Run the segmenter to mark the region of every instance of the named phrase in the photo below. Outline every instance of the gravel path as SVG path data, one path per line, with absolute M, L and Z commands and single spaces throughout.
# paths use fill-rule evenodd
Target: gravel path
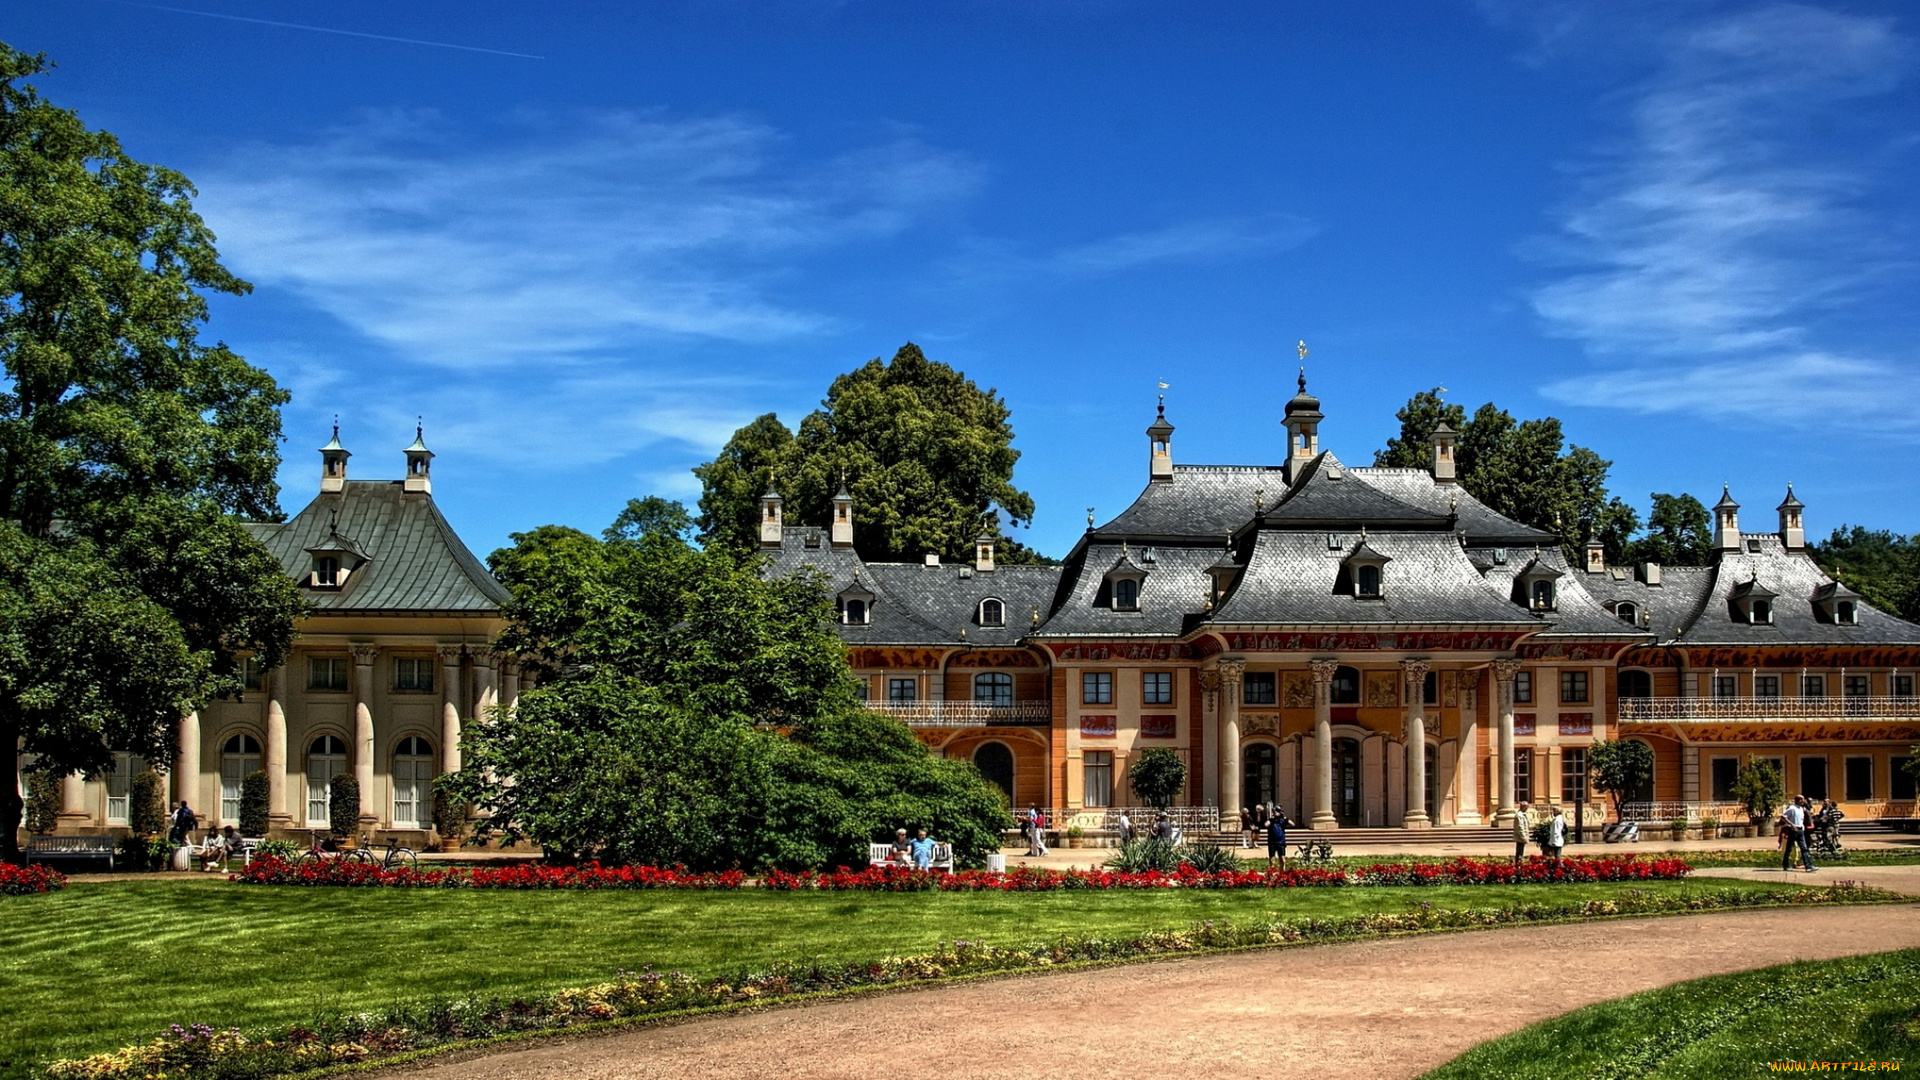
M 1775 910 L 1506 929 L 1220 955 L 880 994 L 552 1042 L 500 1053 L 438 1059 L 411 1070 L 438 1080 L 553 1080 L 579 1078 L 936 1078 L 940 1080 L 1139 1077 L 1156 1079 L 1287 1076 L 1379 1078 L 1415 1076 L 1490 1038 L 1589 1004 L 1680 981 L 1794 961 L 1920 947 L 1920 911 L 1903 906 L 1851 909 Z M 1878 885 L 1920 889 L 1920 868 L 1894 868 L 1910 873 Z

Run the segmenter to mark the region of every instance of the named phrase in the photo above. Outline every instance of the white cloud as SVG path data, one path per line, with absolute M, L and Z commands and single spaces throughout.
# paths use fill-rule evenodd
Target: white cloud
M 1780 403 L 1742 387 L 1790 388 L 1801 374 L 1821 377 L 1821 393 L 1872 406 L 1881 383 L 1898 372 L 1887 360 L 1839 357 L 1808 345 L 1816 316 L 1856 301 L 1878 273 L 1876 228 L 1859 205 L 1875 182 L 1869 167 L 1849 162 L 1833 141 L 1807 137 L 1805 130 L 1831 121 L 1857 100 L 1890 90 L 1906 69 L 1907 45 L 1887 22 L 1792 4 L 1774 4 L 1656 34 L 1661 70 L 1627 95 L 1627 131 L 1588 171 L 1579 199 L 1561 215 L 1559 233 L 1529 245 L 1529 254 L 1565 269 L 1564 277 L 1535 289 L 1529 300 L 1550 333 L 1578 341 L 1598 361 L 1612 363 L 1625 356 L 1658 357 L 1664 365 L 1654 384 L 1676 386 L 1676 393 L 1627 393 L 1611 401 L 1648 412 L 1678 409 L 1715 415 L 1781 413 Z M 1570 400 L 1586 400 L 1585 386 L 1616 385 L 1627 375 L 1603 375 L 1559 383 L 1550 391 Z M 1563 4 L 1542 42 L 1578 22 Z
M 981 286 L 1107 276 L 1159 265 L 1209 263 L 1268 254 L 1298 246 L 1320 231 L 1317 225 L 1292 215 L 1270 215 L 1261 217 L 1194 219 L 1154 229 L 1123 233 L 1039 252 L 1001 240 L 978 240 L 950 264 L 951 275 L 964 285 Z
M 1650 368 L 1599 368 L 1589 374 L 1552 383 L 1541 389 L 1548 398 L 1577 405 L 1605 404 L 1653 414 L 1681 413 L 1728 420 L 1759 417 L 1790 426 L 1829 424 L 1839 418 L 1853 434 L 1914 432 L 1920 424 L 1907 401 L 1912 376 L 1887 363 L 1815 352 L 1802 352 L 1676 367 Z

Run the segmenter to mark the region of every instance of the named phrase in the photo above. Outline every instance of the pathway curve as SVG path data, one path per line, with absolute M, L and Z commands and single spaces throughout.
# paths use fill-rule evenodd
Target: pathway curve
M 1306 1076 L 1374 1079 L 1417 1076 L 1483 1041 L 1588 1004 L 1680 981 L 1793 961 L 1920 947 L 1920 914 L 1910 905 L 1846 909 L 1772 910 L 1453 933 L 1337 945 L 1283 948 L 988 981 L 852 998 L 541 1044 L 522 1050 L 435 1060 L 413 1070 L 437 1080 L 545 1080 L 780 1076 L 785 1080 L 894 1077 L 916 1080 L 1153 1078 Z

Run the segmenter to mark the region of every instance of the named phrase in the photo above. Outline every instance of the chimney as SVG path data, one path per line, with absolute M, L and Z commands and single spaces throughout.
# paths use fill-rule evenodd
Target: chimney
M 404 450 L 406 457 L 406 468 L 403 484 L 403 493 L 431 494 L 430 463 L 434 455 L 424 444 L 421 426 L 417 424 L 415 441 Z
M 929 567 L 937 567 L 941 565 L 941 558 L 938 552 L 927 552 L 924 557 L 924 566 Z
M 332 431 L 330 443 L 320 449 L 323 459 L 323 475 L 320 489 L 323 494 L 343 492 L 347 477 L 347 460 L 352 455 L 338 440 L 338 425 L 336 419 Z
M 1641 579 L 1644 584 L 1650 587 L 1658 587 L 1662 584 L 1660 564 L 1650 561 L 1642 564 L 1641 571 Z
M 853 524 L 852 511 L 853 501 L 843 476 L 839 488 L 832 501 L 832 511 L 833 515 L 830 527 L 830 544 L 836 548 L 851 548 L 853 544 Z
M 983 534 L 976 540 L 976 547 L 975 568 L 977 572 L 986 573 L 995 571 L 995 537 L 991 534 Z
M 1714 546 L 1717 551 L 1739 551 L 1742 545 L 1737 515 L 1739 504 L 1732 499 L 1727 485 L 1723 485 L 1723 496 L 1713 509 L 1715 515 Z
M 770 488 L 761 498 L 760 539 L 762 548 L 779 548 L 783 542 L 783 526 L 782 517 L 783 499 Z
M 1458 433 L 1443 420 L 1436 427 L 1432 435 L 1432 475 L 1437 484 L 1452 485 L 1456 483 L 1456 471 L 1455 448 Z
M 1805 539 L 1802 516 L 1804 505 L 1794 494 L 1791 483 L 1788 484 L 1785 500 L 1778 506 L 1781 539 L 1784 547 L 1788 550 L 1800 550 L 1805 548 Z
M 1150 440 L 1150 482 L 1170 482 L 1173 478 L 1173 464 L 1170 447 L 1171 436 L 1175 429 L 1164 417 L 1164 396 L 1162 396 L 1156 419 L 1146 432 Z

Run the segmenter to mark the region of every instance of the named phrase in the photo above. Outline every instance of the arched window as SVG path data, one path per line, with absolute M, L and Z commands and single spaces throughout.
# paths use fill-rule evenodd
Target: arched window
M 410 736 L 401 740 L 395 752 L 392 775 L 393 787 L 393 824 L 395 828 L 429 828 L 432 817 L 431 786 L 434 765 L 431 745 L 425 739 Z
M 973 696 L 976 703 L 998 706 L 1011 706 L 1013 702 L 1013 678 L 1010 674 L 995 672 L 977 674 L 974 678 Z
M 1618 675 L 1618 697 L 1623 698 L 1648 698 L 1652 696 L 1652 684 L 1650 672 L 1636 670 L 1623 670 Z
M 1352 667 L 1342 666 L 1337 668 L 1330 686 L 1330 702 L 1335 705 L 1359 705 L 1361 698 L 1361 684 L 1360 673 Z
M 843 622 L 848 625 L 867 625 L 870 621 L 870 609 L 867 601 L 860 599 L 850 599 L 844 600 L 843 613 Z
M 1120 578 L 1113 581 L 1112 594 L 1113 607 L 1117 610 L 1135 610 L 1138 606 L 1138 582 L 1130 578 Z
M 1007 745 L 997 742 L 988 742 L 982 744 L 974 753 L 973 762 L 985 780 L 997 787 L 1010 805 L 1012 801 L 1014 786 L 1014 757 Z
M 1638 608 L 1633 602 L 1623 601 L 1616 606 L 1615 611 L 1618 618 L 1629 624 L 1637 624 L 1638 616 Z
M 329 821 L 331 785 L 332 778 L 343 773 L 347 767 L 346 745 L 339 737 L 324 735 L 313 740 L 309 747 L 307 765 L 307 796 L 306 821 L 309 826 L 323 826 Z
M 1555 602 L 1555 592 L 1553 582 L 1548 580 L 1538 580 L 1533 583 L 1531 591 L 1531 606 L 1536 610 L 1553 610 Z
M 261 745 L 249 734 L 236 734 L 227 739 L 221 748 L 220 767 L 221 801 L 219 815 L 221 824 L 237 824 L 240 818 L 242 789 L 245 776 L 261 768 Z
M 1381 568 L 1373 565 L 1360 565 L 1356 570 L 1355 578 L 1357 595 L 1365 597 L 1378 597 L 1381 593 Z
M 1003 602 L 996 598 L 987 598 L 980 602 L 978 614 L 978 623 L 983 626 L 1002 626 L 1005 622 L 1005 607 Z

